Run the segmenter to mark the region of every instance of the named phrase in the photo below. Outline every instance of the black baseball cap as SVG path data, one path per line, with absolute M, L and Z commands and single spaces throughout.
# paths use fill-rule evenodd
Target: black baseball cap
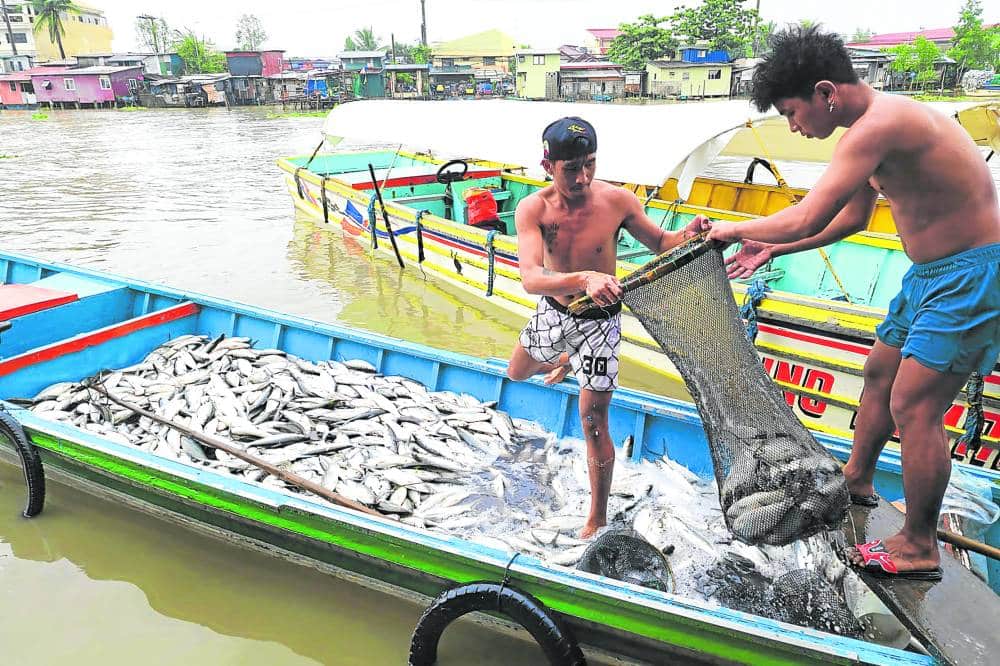
M 543 132 L 543 155 L 546 160 L 572 160 L 596 152 L 597 146 L 596 132 L 591 124 L 579 117 L 565 117 L 557 120 L 548 125 Z

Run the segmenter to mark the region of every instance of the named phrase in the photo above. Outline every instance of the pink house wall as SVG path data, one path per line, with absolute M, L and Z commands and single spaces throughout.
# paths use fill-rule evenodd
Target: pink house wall
M 100 75 L 76 72 L 72 70 L 32 75 L 32 81 L 39 103 L 52 102 L 84 103 L 88 104 L 114 101 L 118 98 L 133 94 L 127 88 L 127 81 L 130 77 L 141 81 L 141 68 L 131 68 L 127 70 L 104 75 L 111 79 L 112 89 L 102 89 L 100 85 Z M 73 79 L 75 83 L 75 90 L 66 90 L 65 79 Z M 47 81 L 51 82 L 51 88 L 46 88 L 44 84 Z
M 25 103 L 23 98 L 22 89 L 22 82 L 16 81 L 0 80 L 0 104 L 19 105 Z M 11 82 L 15 85 L 16 91 L 11 91 Z
M 282 51 L 261 51 L 262 67 L 262 76 L 266 77 L 280 74 L 285 68 L 283 53 Z

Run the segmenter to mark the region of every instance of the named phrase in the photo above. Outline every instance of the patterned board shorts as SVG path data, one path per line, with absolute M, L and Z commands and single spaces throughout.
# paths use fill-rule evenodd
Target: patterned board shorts
M 536 311 L 520 334 L 520 343 L 532 359 L 542 363 L 555 363 L 563 352 L 569 353 L 572 370 L 581 389 L 605 392 L 615 390 L 618 386 L 619 362 L 618 358 L 621 336 L 621 325 L 620 304 L 603 310 L 596 310 L 592 316 L 577 317 L 569 314 L 564 306 L 554 299 L 545 296 L 539 300 Z

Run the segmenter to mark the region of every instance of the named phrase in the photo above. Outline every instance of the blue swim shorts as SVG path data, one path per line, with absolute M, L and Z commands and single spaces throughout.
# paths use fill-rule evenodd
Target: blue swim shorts
M 1000 353 L 1000 242 L 972 249 L 928 263 L 914 264 L 904 276 L 900 293 L 890 302 L 887 317 L 876 329 L 877 336 L 884 344 L 900 349 L 903 357 L 912 357 L 926 367 L 944 373 L 968 374 L 976 370 L 986 376 L 992 371 Z

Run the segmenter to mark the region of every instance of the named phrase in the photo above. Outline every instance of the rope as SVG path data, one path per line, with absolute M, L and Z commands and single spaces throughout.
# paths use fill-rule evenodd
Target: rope
M 325 142 L 325 136 L 319 143 L 314 150 L 307 161 L 306 164 L 299 167 L 294 171 L 294 180 L 296 184 L 297 191 L 300 199 L 304 199 L 304 189 L 299 172 L 304 169 L 307 169 L 311 164 L 318 152 Z M 325 198 L 324 200 L 324 208 L 325 206 Z
M 418 257 L 418 264 L 422 264 L 425 258 L 423 243 L 423 233 L 422 218 L 427 211 L 422 209 L 416 212 L 415 219 Z
M 486 296 L 489 297 L 493 295 L 493 291 L 495 278 L 495 256 L 494 239 L 497 234 L 497 230 L 492 230 L 488 232 L 486 240 L 486 246 L 488 262 L 488 270 Z
M 770 170 L 774 176 L 780 189 L 788 196 L 792 204 L 798 203 L 798 198 L 792 191 L 790 187 L 780 173 L 773 159 L 768 152 L 763 140 L 754 126 L 752 121 L 748 120 L 746 125 L 752 132 L 771 167 Z M 853 303 L 852 299 L 838 275 L 826 251 L 822 248 L 816 248 L 845 299 L 848 304 Z
M 372 250 L 378 250 L 377 229 L 377 224 L 375 216 L 375 197 L 373 193 L 370 197 L 367 212 L 369 224 L 369 230 L 371 234 L 371 241 Z
M 752 282 L 746 292 L 744 302 L 740 309 L 740 314 L 746 323 L 746 336 L 751 343 L 754 343 L 759 332 L 757 321 L 757 314 L 756 310 L 764 298 L 766 293 L 769 289 L 763 279 L 758 278 Z
M 967 397 L 968 409 L 963 427 L 965 432 L 959 437 L 958 443 L 965 443 L 970 454 L 974 454 L 979 450 L 985 421 L 982 403 L 984 384 L 983 376 L 976 372 L 971 375 L 965 388 Z
M 510 569 L 515 560 L 520 555 L 519 551 L 518 553 L 514 553 L 508 562 L 505 568 L 504 575 L 497 593 L 497 611 L 502 612 L 501 606 L 503 590 L 509 584 L 510 574 Z
M 321 198 L 323 213 L 324 223 L 329 224 L 329 215 L 327 193 L 325 185 L 328 179 L 328 175 L 323 175 L 321 182 Z
M 305 199 L 304 192 L 304 188 L 299 172 L 306 167 L 300 165 L 294 172 L 293 177 L 296 185 L 297 191 L 299 198 L 303 200 Z

